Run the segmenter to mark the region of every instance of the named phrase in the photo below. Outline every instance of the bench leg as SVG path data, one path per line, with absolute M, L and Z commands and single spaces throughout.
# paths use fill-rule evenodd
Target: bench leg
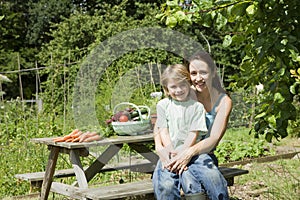
M 226 178 L 227 184 L 227 186 L 233 186 L 234 184 L 234 177 L 229 177 L 231 178 Z
M 42 200 L 47 200 L 50 190 L 53 179 L 53 177 L 55 169 L 58 156 L 59 152 L 59 148 L 57 147 L 52 146 L 50 152 L 49 158 L 46 169 L 45 174 L 43 181 L 41 193 L 40 198 Z
M 143 144 L 131 143 L 127 144 L 133 149 L 143 156 L 145 158 L 155 165 L 156 165 L 157 161 L 159 160 L 159 156 L 153 152 L 153 151 Z
M 38 192 L 37 191 L 41 194 L 41 190 L 43 181 L 42 180 L 40 181 L 30 181 L 30 191 L 29 192 L 30 194 L 34 192 Z
M 123 146 L 123 144 L 113 144 L 109 146 L 88 168 L 85 172 L 87 181 L 89 182 L 96 174 L 100 172 L 100 171 L 109 161 L 115 155 L 116 155 Z

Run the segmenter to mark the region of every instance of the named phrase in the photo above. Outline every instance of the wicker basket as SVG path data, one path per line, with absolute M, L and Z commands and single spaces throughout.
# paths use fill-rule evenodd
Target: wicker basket
M 151 128 L 150 112 L 150 108 L 146 106 L 138 106 L 132 103 L 126 102 L 119 103 L 121 104 L 116 105 L 113 112 L 115 113 L 118 112 L 118 108 L 123 105 L 128 105 L 133 107 L 138 111 L 139 115 L 140 121 L 136 121 L 120 122 L 112 122 L 112 126 L 115 132 L 119 135 L 136 135 L 145 133 L 146 130 Z M 142 108 L 146 108 L 148 111 L 145 119 L 143 118 L 140 109 Z

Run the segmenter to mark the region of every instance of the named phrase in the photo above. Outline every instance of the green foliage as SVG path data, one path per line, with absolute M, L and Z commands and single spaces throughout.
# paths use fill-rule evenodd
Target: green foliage
M 219 160 L 220 163 L 226 163 L 228 162 L 244 160 L 244 159 L 257 158 L 263 156 L 275 154 L 274 150 L 269 148 L 265 140 L 261 138 L 254 138 L 249 135 L 250 129 L 246 128 L 230 128 L 226 133 L 222 140 L 217 147 L 215 154 Z
M 1 144 L 0 146 L 1 152 L 0 154 L 2 159 L 0 159 L 1 168 L 2 176 L 0 180 L 0 198 L 1 198 L 13 195 L 20 195 L 24 194 L 29 191 L 29 183 L 23 182 L 18 181 L 14 176 L 15 174 L 36 171 L 45 170 L 45 163 L 47 156 L 47 148 L 35 145 L 29 142 L 29 140 L 25 138 L 20 139 L 16 139 L 12 140 L 9 144 L 4 146 Z
M 14 1 L 1 1 L 1 5 L 0 9 L 1 13 L 0 34 L 0 49 L 14 50 L 18 48 L 19 47 L 23 47 L 23 43 L 25 39 L 26 33 L 26 19 L 23 14 L 24 12 L 25 14 L 27 7 L 23 4 L 27 4 L 22 1 L 18 0 Z
M 216 152 L 216 156 L 219 158 L 219 162 L 222 163 L 228 162 L 237 161 L 249 158 L 257 158 L 261 156 L 268 155 L 269 155 L 269 152 L 266 152 L 264 146 L 265 145 L 264 140 L 257 140 L 252 138 L 250 141 L 225 141 L 219 145 Z
M 296 117 L 295 107 L 293 103 L 294 97 L 299 94 L 295 89 L 295 81 L 290 75 L 290 70 L 294 70 L 298 68 L 299 64 L 298 58 L 299 52 L 299 14 L 298 10 L 300 5 L 298 1 L 287 0 L 277 1 L 237 1 L 233 0 L 229 1 L 205 1 L 195 0 L 191 6 L 185 7 L 179 5 L 177 1 L 168 1 L 162 8 L 162 13 L 158 17 L 164 21 L 169 27 L 180 26 L 182 22 L 189 21 L 203 27 L 209 27 L 226 33 L 223 37 L 223 48 L 241 47 L 240 52 L 241 57 L 239 71 L 231 76 L 231 82 L 230 84 L 232 88 L 252 88 L 261 83 L 264 85 L 259 105 L 256 109 L 255 128 L 254 127 L 255 135 L 262 134 L 266 136 L 265 139 L 271 141 L 274 137 L 277 139 L 287 137 L 288 121 L 295 121 Z M 233 56 L 228 53 L 227 57 Z M 171 24 L 169 19 L 173 19 Z
M 252 105 L 244 99 L 250 96 L 249 92 L 245 91 L 237 91 L 237 92 L 230 94 L 230 96 L 232 100 L 233 106 L 230 116 L 228 124 L 228 126 L 232 128 L 241 127 L 249 127 L 251 123 L 251 107 L 254 105 Z
M 300 77 L 300 68 L 296 69 L 298 70 L 290 70 L 291 76 L 291 77 L 295 78 L 295 80 L 294 84 L 290 86 L 290 92 L 295 95 L 298 94 L 299 94 Z M 300 57 L 300 56 L 296 56 L 299 57 L 299 58 L 297 58 L 299 61 L 300 63 Z
M 41 46 L 42 43 L 47 42 L 51 39 L 48 34 L 51 23 L 57 23 L 61 22 L 63 17 L 69 17 L 73 9 L 73 5 L 71 0 L 63 0 L 59 1 L 45 0 L 41 0 L 39 1 L 29 1 L 28 4 L 29 9 L 28 12 L 28 27 L 26 37 L 27 41 L 32 45 L 33 44 L 39 46 Z
M 50 113 L 43 113 L 42 110 L 38 111 L 37 105 L 23 102 L 19 99 L 8 101 L 6 102 L 0 101 L 0 113 L 1 119 L 0 128 L 2 133 L 0 136 L 1 141 L 1 145 L 9 144 L 11 142 L 17 139 L 18 140 L 29 139 L 35 137 L 48 137 L 56 135 L 62 135 L 71 131 L 74 126 L 71 120 L 65 119 L 65 122 L 62 118 L 64 117 L 55 117 Z

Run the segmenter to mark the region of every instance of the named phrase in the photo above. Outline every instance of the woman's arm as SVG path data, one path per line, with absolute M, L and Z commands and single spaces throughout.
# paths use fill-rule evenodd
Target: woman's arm
M 154 136 L 155 148 L 156 152 L 158 155 L 162 163 L 163 167 L 167 167 L 167 165 L 170 161 L 170 154 L 173 149 L 173 148 L 172 144 L 170 148 L 170 146 L 165 146 L 164 143 L 167 144 L 166 140 L 165 142 L 162 141 L 162 137 L 161 132 L 163 132 L 163 129 L 158 128 L 155 124 L 154 129 Z M 170 141 L 171 143 L 171 140 Z
M 225 96 L 220 103 L 218 107 L 216 116 L 213 124 L 210 131 L 210 137 L 207 138 L 201 141 L 192 147 L 194 152 L 193 155 L 196 155 L 204 153 L 208 153 L 212 151 L 218 144 L 219 142 L 222 138 L 225 133 L 232 108 L 232 102 L 230 98 L 231 97 Z
M 217 114 L 215 118 L 214 122 L 211 128 L 209 137 L 202 140 L 191 147 L 187 149 L 180 154 L 176 156 L 168 166 L 169 166 L 175 171 L 179 171 L 180 174 L 185 168 L 193 156 L 205 153 L 208 153 L 214 149 L 222 138 L 226 130 L 229 118 L 232 108 L 232 102 L 230 98 L 231 97 L 226 96 L 221 100 L 220 104 L 217 109 Z

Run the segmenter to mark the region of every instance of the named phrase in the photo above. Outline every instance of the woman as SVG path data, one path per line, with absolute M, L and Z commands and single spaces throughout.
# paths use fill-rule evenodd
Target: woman
M 208 133 L 205 138 L 191 147 L 183 151 L 170 160 L 169 164 L 164 167 L 180 175 L 180 183 L 187 199 L 189 198 L 196 197 L 196 199 L 200 199 L 204 192 L 207 194 L 210 199 L 229 199 L 228 194 L 226 181 L 217 168 L 218 163 L 213 151 L 221 140 L 225 132 L 232 107 L 232 101 L 222 86 L 220 79 L 217 73 L 216 65 L 211 57 L 208 53 L 201 51 L 192 56 L 189 61 L 189 70 L 191 79 L 193 86 L 191 89 L 194 93 L 193 97 L 201 103 L 203 104 L 206 111 L 206 124 L 208 129 Z M 161 157 L 166 158 L 166 152 L 160 138 L 159 129 L 155 127 L 155 137 L 154 135 L 156 150 L 160 158 Z M 171 190 L 177 197 L 180 193 L 177 188 L 170 185 L 169 188 L 164 188 L 159 182 L 153 185 L 158 191 Z M 160 169 L 156 169 L 153 178 L 155 179 Z M 187 181 L 194 177 L 194 181 Z

